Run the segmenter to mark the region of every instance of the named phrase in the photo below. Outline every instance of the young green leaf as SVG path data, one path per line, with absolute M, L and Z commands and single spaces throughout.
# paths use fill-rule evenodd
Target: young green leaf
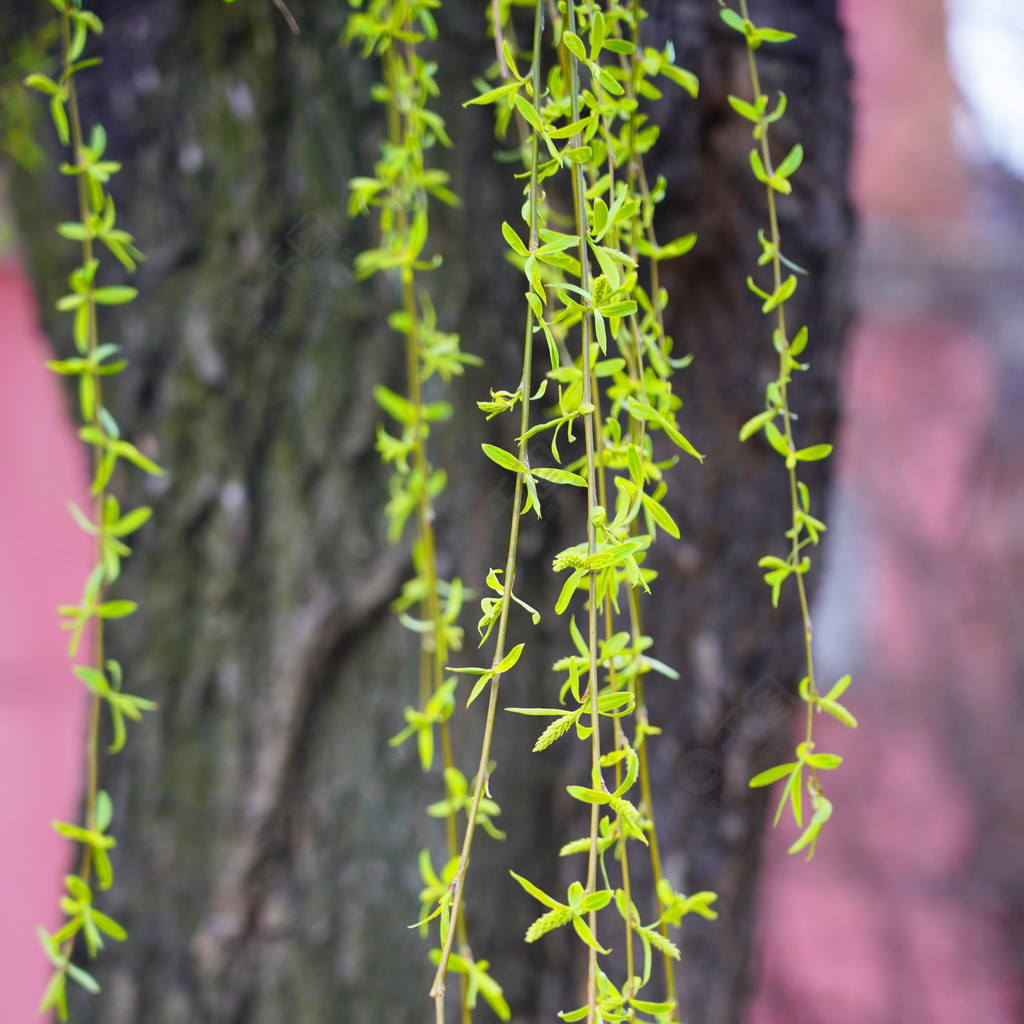
M 529 472 L 526 466 L 517 458 L 506 451 L 489 444 L 482 444 L 482 449 L 487 456 L 498 465 L 513 472 L 521 472 L 525 474 Z

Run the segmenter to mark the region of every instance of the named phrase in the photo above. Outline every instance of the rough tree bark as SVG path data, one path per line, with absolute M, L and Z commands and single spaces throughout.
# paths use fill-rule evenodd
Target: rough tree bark
M 109 636 L 137 691 L 161 704 L 103 770 L 116 804 L 117 880 L 108 903 L 132 937 L 97 963 L 105 996 L 74 1007 L 81 1024 L 262 1024 L 425 1020 L 428 971 L 421 941 L 406 927 L 417 911 L 415 851 L 441 838 L 421 808 L 438 796 L 438 778 L 422 779 L 412 750 L 387 748 L 413 687 L 414 642 L 387 610 L 409 568 L 408 548 L 388 549 L 382 534 L 386 481 L 373 448 L 378 411 L 369 396 L 374 381 L 401 386 L 401 344 L 382 322 L 393 301 L 383 281 L 357 286 L 349 270 L 368 228 L 345 218 L 346 179 L 372 167 L 380 112 L 366 97 L 373 70 L 338 47 L 346 4 L 292 2 L 303 34 L 293 37 L 269 0 L 151 0 L 95 3 L 107 23 L 102 66 L 80 76 L 85 120 L 105 123 L 111 154 L 127 165 L 115 188 L 119 216 L 150 256 L 138 275 L 141 300 L 103 319 L 103 337 L 125 345 L 132 362 L 112 400 L 123 427 L 170 470 L 162 484 L 122 480 L 128 498 L 156 505 L 122 585 L 143 611 Z M 696 355 L 678 382 L 686 431 L 708 458 L 674 473 L 670 503 L 686 540 L 661 546 L 657 598 L 644 604 L 657 655 L 682 671 L 682 681 L 651 687 L 652 717 L 665 733 L 652 743 L 659 816 L 671 878 L 682 890 L 717 889 L 721 919 L 683 928 L 682 1018 L 697 1024 L 736 1024 L 747 990 L 764 802 L 745 780 L 788 744 L 792 685 L 800 670 L 800 634 L 793 603 L 774 613 L 756 567 L 758 556 L 781 549 L 788 505 L 783 467 L 762 443 L 737 444 L 738 426 L 759 407 L 773 359 L 764 321 L 743 283 L 756 258 L 764 197 L 749 175 L 747 128 L 728 110 L 727 93 L 746 94 L 744 53 L 709 0 L 654 0 L 648 39 L 673 39 L 681 62 L 701 76 L 700 100 L 667 100 L 656 113 L 665 129 L 654 159 L 670 183 L 661 237 L 698 230 L 698 249 L 666 271 L 677 350 Z M 441 11 L 440 80 L 455 153 L 438 153 L 465 205 L 433 218 L 446 269 L 434 278 L 439 315 L 487 365 L 455 385 L 456 418 L 436 435 L 451 483 L 439 510 L 441 558 L 473 587 L 503 558 L 509 495 L 478 447 L 482 425 L 473 401 L 517 378 L 521 283 L 504 261 L 499 223 L 516 218 L 510 167 L 495 162 L 489 112 L 459 107 L 489 59 L 483 5 L 454 0 Z M 777 135 L 780 149 L 800 137 L 808 157 L 781 215 L 790 255 L 812 271 L 795 302 L 810 329 L 812 370 L 794 390 L 807 436 L 823 441 L 835 427 L 837 355 L 849 319 L 848 72 L 834 0 L 755 2 L 755 18 L 797 31 L 798 42 L 761 53 L 766 86 L 789 92 L 791 114 Z M 469 880 L 469 923 L 475 954 L 490 959 L 519 1020 L 541 1020 L 576 1002 L 569 945 L 556 934 L 529 948 L 520 939 L 535 910 L 507 878 L 510 865 L 557 890 L 559 843 L 580 831 L 563 784 L 580 773 L 560 749 L 529 757 L 534 724 L 509 715 L 501 720 L 492 786 L 509 840 L 479 843 Z M 43 308 L 51 310 L 71 257 L 51 226 L 74 208 L 66 179 L 18 180 L 17 212 Z M 550 555 L 581 534 L 581 506 L 552 497 L 543 522 L 524 525 L 520 579 L 525 598 L 544 605 L 554 594 Z M 551 702 L 549 664 L 565 646 L 564 625 L 549 614 L 539 628 L 512 623 L 533 641 L 506 693 L 514 704 Z M 480 720 L 460 713 L 455 733 L 460 763 L 470 766 Z M 21 26 L 50 8 L 1 0 L 3 25 Z M 49 318 L 56 346 L 67 348 L 67 325 Z M 816 465 L 811 490 L 823 498 L 825 479 Z

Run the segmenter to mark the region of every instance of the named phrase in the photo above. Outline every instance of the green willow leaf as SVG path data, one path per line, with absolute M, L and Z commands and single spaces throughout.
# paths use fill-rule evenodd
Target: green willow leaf
M 769 785 L 781 778 L 792 773 L 794 769 L 798 767 L 797 762 L 790 762 L 767 770 L 760 773 L 750 780 L 747 785 L 751 788 L 755 788 Z
M 494 462 L 501 467 L 514 472 L 527 474 L 529 472 L 526 466 L 517 458 L 505 450 L 489 444 L 482 444 L 481 447 L 485 454 Z
M 97 289 L 93 293 L 94 302 L 105 305 L 115 305 L 124 304 L 133 300 L 138 294 L 138 290 L 132 287 L 124 286 L 111 286 Z

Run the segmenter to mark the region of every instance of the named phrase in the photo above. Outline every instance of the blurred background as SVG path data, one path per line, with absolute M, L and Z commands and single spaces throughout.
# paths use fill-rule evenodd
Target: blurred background
M 1021 984 L 1024 961 L 1024 742 L 1024 279 L 1024 118 L 1016 98 L 1024 84 L 1024 9 L 1004 0 L 848 1 L 842 6 L 854 68 L 855 130 L 852 189 L 860 220 L 857 295 L 859 321 L 843 358 L 841 424 L 828 577 L 816 605 L 816 629 L 830 675 L 853 672 L 860 730 L 842 738 L 847 770 L 836 774 L 833 846 L 808 864 L 786 856 L 782 837 L 768 836 L 751 1024 L 1019 1022 L 1024 1019 Z
M 859 219 L 856 296 L 858 321 L 843 356 L 841 429 L 826 551 L 827 575 L 816 602 L 815 621 L 824 677 L 854 674 L 848 702 L 861 727 L 835 740 L 847 760 L 829 792 L 837 810 L 818 855 L 811 863 L 785 856 L 790 834 L 767 833 L 748 1024 L 1016 1024 L 1024 1021 L 1024 741 L 1024 188 L 1024 10 L 1005 0 L 843 0 L 842 12 L 854 67 L 855 139 L 851 184 Z M 40 365 L 48 353 L 10 235 L 0 271 L 0 475 L 0 759 L 0 1022 L 31 1022 L 48 970 L 31 935 L 38 922 L 52 927 L 67 850 L 48 823 L 76 814 L 84 701 L 65 665 L 54 606 L 77 591 L 90 559 L 86 539 L 70 528 L 64 506 L 70 497 L 84 505 L 84 468 L 56 383 Z

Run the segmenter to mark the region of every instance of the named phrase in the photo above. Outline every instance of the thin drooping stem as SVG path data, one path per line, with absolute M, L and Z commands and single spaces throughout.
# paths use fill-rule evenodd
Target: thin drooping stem
M 665 907 L 659 890 L 663 872 L 650 777 L 647 734 L 648 716 L 639 654 L 643 628 L 640 594 L 636 588 L 629 588 L 628 606 L 631 640 L 637 663 L 632 678 L 632 688 L 635 700 L 634 718 L 640 727 L 641 740 L 637 747 L 642 808 L 646 814 L 649 857 L 659 916 L 658 929 L 667 945 L 669 938 L 668 923 L 661 917 Z M 658 324 L 659 351 L 665 357 L 665 332 L 658 271 L 658 248 L 653 222 L 653 203 L 647 181 L 643 157 L 636 149 L 637 112 L 634 108 L 627 121 L 627 177 L 630 194 L 635 194 L 639 184 L 642 202 L 640 215 L 650 249 L 650 297 Z M 639 0 L 631 0 L 631 40 L 633 48 L 628 60 L 628 75 L 624 76 L 626 96 L 632 102 L 637 101 L 635 84 L 642 53 L 640 34 L 641 9 Z M 644 404 L 648 403 L 643 345 L 636 313 L 629 317 L 629 329 L 633 345 L 628 362 L 631 376 Z M 674 966 L 666 945 L 662 958 L 667 1002 L 673 1004 L 669 1020 L 679 1021 Z M 630 425 L 632 440 L 641 452 L 644 448 L 645 422 L 631 417 Z M 639 254 L 635 230 L 631 236 L 631 257 L 638 262 Z M 632 536 L 638 532 L 638 525 L 635 519 L 630 526 Z
M 413 466 L 419 480 L 416 518 L 421 570 L 424 574 L 425 590 L 421 603 L 421 618 L 431 626 L 421 641 L 420 711 L 424 712 L 430 697 L 443 686 L 447 654 L 446 635 L 439 590 L 433 508 L 428 483 L 430 468 L 427 452 L 427 427 L 423 415 L 421 352 L 414 269 L 408 261 L 401 269 L 401 291 L 405 325 L 406 368 L 408 396 L 413 412 Z M 446 816 L 446 840 L 449 860 L 458 855 L 457 813 L 450 781 L 454 766 L 447 720 L 439 723 L 445 791 L 448 808 Z M 403 57 L 397 46 L 392 45 L 384 53 L 384 78 L 392 97 L 398 96 Z M 414 126 L 407 124 L 394 101 L 388 104 L 388 127 L 391 144 L 397 148 Z M 463 973 L 460 977 L 461 1017 L 463 1024 L 471 1024 L 469 978 Z M 461 955 L 468 956 L 469 946 L 464 914 L 461 908 L 453 918 Z M 409 218 L 406 201 L 399 195 L 397 205 L 397 228 L 399 237 L 408 238 Z M 410 43 L 406 52 L 410 61 L 415 59 L 415 49 Z
M 628 982 L 631 990 L 635 971 L 634 948 L 634 920 L 632 912 L 632 885 L 629 867 L 628 843 L 621 810 L 616 812 L 617 839 L 621 869 L 622 884 L 627 910 L 625 922 L 625 936 Z M 596 443 L 596 459 L 599 501 L 602 507 L 608 508 L 607 482 L 605 467 L 605 446 L 600 405 L 595 403 Z M 610 644 L 614 633 L 614 613 L 612 595 L 608 591 L 603 602 L 605 643 Z M 617 754 L 628 744 L 620 720 L 616 717 L 613 721 L 613 737 L 614 749 Z M 616 691 L 619 687 L 614 659 L 608 659 L 608 683 L 610 691 Z M 623 780 L 621 760 L 616 760 L 615 767 L 616 792 L 621 785 Z M 592 392 L 598 391 L 593 379 L 591 385 Z
M 658 247 L 653 222 L 653 201 L 646 174 L 645 165 L 642 155 L 636 152 L 636 111 L 629 117 L 628 132 L 629 154 L 628 170 L 631 192 L 639 184 L 643 204 L 642 208 L 647 240 L 652 252 L 649 262 L 650 268 L 650 297 L 655 313 L 662 356 L 667 355 L 664 348 L 666 336 L 663 311 L 660 299 L 660 289 Z M 641 8 L 640 0 L 631 0 L 633 50 L 629 62 L 629 74 L 626 79 L 626 94 L 631 101 L 636 101 L 635 84 L 643 52 L 640 37 Z
M 458 865 L 450 886 L 451 895 L 450 912 L 454 920 L 462 911 L 467 871 L 482 798 L 487 784 L 500 681 L 500 675 L 494 675 L 489 685 L 488 703 L 478 768 Z M 509 539 L 492 669 L 504 659 L 508 619 L 516 577 L 520 514 L 522 510 L 524 485 L 523 475 L 520 471 L 516 476 L 512 507 Z M 531 305 L 527 313 L 522 370 L 519 388 L 521 411 L 518 455 L 521 462 L 528 465 L 528 441 L 533 351 L 534 315 Z M 530 209 L 530 250 L 535 251 L 539 243 L 539 140 L 535 131 L 532 137 L 529 195 Z M 453 928 L 443 938 L 441 953 L 429 996 L 434 1000 L 436 1024 L 444 1024 L 445 983 L 453 943 Z M 541 105 L 541 42 L 543 27 L 543 0 L 538 0 L 535 18 L 533 57 L 531 65 L 534 109 L 538 116 Z
M 776 309 L 779 336 L 781 340 L 779 356 L 780 361 L 779 392 L 783 422 L 783 435 L 790 451 L 796 451 L 792 428 L 792 418 L 788 395 L 790 340 L 786 329 L 785 302 L 778 302 Z M 795 572 L 801 613 L 808 684 L 808 691 L 812 699 L 807 702 L 806 742 L 810 745 L 812 740 L 814 705 L 813 698 L 817 696 L 812 645 L 812 625 L 803 573 Z M 755 108 L 760 111 L 759 129 L 761 156 L 768 179 L 774 177 L 769 142 L 769 122 L 763 108 L 762 91 L 753 47 L 748 38 L 747 43 L 748 62 Z M 766 191 L 772 249 L 773 294 L 777 294 L 782 285 L 781 237 L 774 188 L 766 183 Z M 801 545 L 799 540 L 801 529 L 800 506 L 795 460 L 787 459 L 791 508 L 791 560 L 794 567 L 799 566 Z M 741 14 L 745 21 L 749 20 L 746 0 L 740 0 Z M 820 794 L 817 770 L 811 765 L 813 784 Z
M 294 17 L 284 1 L 285 0 L 274 0 L 274 3 L 282 14 L 294 35 L 298 35 L 300 31 Z
M 66 920 L 53 936 L 39 928 L 43 947 L 54 968 L 40 1006 L 41 1014 L 53 1008 L 61 1021 L 67 1020 L 67 982 L 70 978 L 93 993 L 99 990 L 95 980 L 71 960 L 81 931 L 89 957 L 95 957 L 103 944 L 100 932 L 122 942 L 128 935 L 116 921 L 94 908 L 93 877 L 102 890 L 111 887 L 113 870 L 106 851 L 116 844 L 106 832 L 112 816 L 112 803 L 99 784 L 99 743 L 101 706 L 109 701 L 114 731 L 110 752 L 118 752 L 125 739 L 124 717 L 136 719 L 155 706 L 151 701 L 123 692 L 121 666 L 105 657 L 105 619 L 123 618 L 136 610 L 134 601 L 107 601 L 108 586 L 119 577 L 121 559 L 131 553 L 122 540 L 145 523 L 152 511 L 144 507 L 122 515 L 118 501 L 109 492 L 109 479 L 120 457 L 157 476 L 163 471 L 121 436 L 117 422 L 103 403 L 101 377 L 119 372 L 124 361 L 104 362 L 120 351 L 116 344 L 99 345 L 97 306 L 128 303 L 138 293 L 128 286 L 97 286 L 96 240 L 101 240 L 129 271 L 142 256 L 128 233 L 115 227 L 116 211 L 102 184 L 119 168 L 113 161 L 101 161 L 107 139 L 101 125 L 93 126 L 86 146 L 75 78 L 89 33 L 103 32 L 99 18 L 69 0 L 58 5 L 61 73 L 57 82 L 40 72 L 28 75 L 24 84 L 49 96 L 51 115 L 61 144 L 71 150 L 65 172 L 77 178 L 78 221 L 59 225 L 60 234 L 81 244 L 81 264 L 69 278 L 71 293 L 58 300 L 57 309 L 74 313 L 73 336 L 77 357 L 49 361 L 46 366 L 62 376 L 77 377 L 83 424 L 78 435 L 93 449 L 92 518 L 71 502 L 72 517 L 96 541 L 96 562 L 86 582 L 80 603 L 59 608 L 65 627 L 73 630 L 69 653 L 76 660 L 83 635 L 88 628 L 92 642 L 90 664 L 74 664 L 73 672 L 90 690 L 85 757 L 84 813 L 82 825 L 54 821 L 56 832 L 83 845 L 76 872 L 65 877 L 66 895 L 60 904 Z
M 616 812 L 617 842 L 626 911 L 624 926 L 627 969 L 627 992 L 631 995 L 635 974 L 634 945 L 634 927 L 636 923 L 633 916 L 632 885 L 629 864 L 628 841 L 621 811 Z M 594 414 L 596 426 L 598 489 L 600 504 L 607 510 L 609 506 L 608 497 L 604 432 L 600 402 L 596 402 Z M 602 114 L 602 124 L 607 152 L 608 196 L 615 198 L 615 160 L 607 118 Z M 612 593 L 608 591 L 604 598 L 605 643 L 610 644 L 615 631 Z M 628 745 L 620 719 L 614 718 L 613 723 L 613 742 L 616 755 Z M 613 692 L 619 688 L 614 659 L 608 659 L 608 686 Z M 615 767 L 616 791 L 622 785 L 622 760 L 616 760 Z M 611 243 L 616 249 L 619 245 L 619 230 L 616 224 L 610 231 Z M 589 369 L 592 393 L 598 390 L 593 369 Z M 632 116 L 628 121 L 631 143 L 633 121 Z M 596 168 L 591 167 L 592 186 L 596 173 Z M 630 160 L 630 185 L 632 189 L 632 168 Z M 618 22 L 611 20 L 617 34 Z M 641 387 L 643 383 L 641 359 L 640 366 Z M 635 318 L 630 316 L 630 321 L 635 328 Z M 589 9 L 593 19 L 593 3 Z M 631 144 L 629 156 L 633 156 Z M 610 14 L 613 3 L 608 6 Z
M 588 627 L 587 640 L 589 664 L 588 688 L 592 726 L 591 739 L 591 764 L 595 781 L 600 769 L 601 752 L 598 703 L 597 642 L 597 573 L 592 567 L 588 573 Z M 580 286 L 585 297 L 590 295 L 591 285 L 587 237 L 588 229 L 583 168 L 579 163 L 573 163 L 572 178 L 575 226 L 579 236 Z M 587 551 L 590 558 L 597 554 L 597 530 L 594 514 L 598 503 L 597 496 L 594 415 L 588 411 L 584 417 L 584 429 L 587 470 Z M 593 320 L 591 310 L 583 309 L 581 315 L 582 339 L 582 378 L 583 384 L 582 407 L 587 408 L 595 405 L 591 384 L 591 350 L 593 342 Z M 596 803 L 591 805 L 590 836 L 586 890 L 589 894 L 596 889 L 600 808 Z M 597 986 L 597 949 L 588 943 L 588 1024 L 594 1024 L 596 1016 Z M 572 123 L 580 120 L 578 59 L 570 52 L 568 56 Z M 570 1 L 567 5 L 569 31 L 575 33 L 576 28 L 574 4 Z M 596 910 L 590 910 L 589 927 L 596 940 Z M 582 147 L 582 137 L 578 132 L 573 139 L 573 147 Z
M 62 58 L 68 93 L 67 104 L 73 166 L 83 168 L 83 135 L 71 57 L 71 27 L 67 1 L 61 20 Z M 99 722 L 102 698 L 97 692 L 90 696 L 86 745 L 87 767 L 85 801 L 85 827 L 91 832 L 95 829 L 98 783 Z M 101 674 L 104 668 L 104 619 L 96 614 L 93 624 L 93 663 Z M 87 355 L 93 357 L 98 346 L 96 303 L 91 288 L 86 298 L 88 310 L 88 332 Z M 86 226 L 90 220 L 90 209 L 85 174 L 77 173 L 77 193 L 80 222 Z M 93 412 L 91 424 L 103 430 L 100 415 L 102 404 L 100 377 L 95 372 L 92 376 Z M 106 482 L 95 489 L 93 505 L 96 524 L 103 524 L 106 499 Z M 78 875 L 87 885 L 91 876 L 92 846 L 86 843 L 83 850 Z M 83 266 L 89 266 L 94 258 L 91 234 L 87 230 L 82 241 Z M 103 565 L 103 532 L 97 534 L 97 565 Z M 98 471 L 103 449 L 98 446 L 94 448 L 94 469 Z M 97 595 L 97 604 L 102 602 L 106 584 L 101 581 Z M 73 937 L 67 942 L 66 951 L 69 957 L 74 943 Z
M 488 779 L 488 769 L 497 705 L 498 690 L 501 676 L 495 675 L 489 685 L 489 697 L 478 769 L 458 866 L 451 884 L 451 912 L 453 916 L 461 911 L 467 869 L 479 812 L 479 807 Z M 508 615 L 515 576 L 520 513 L 522 508 L 523 487 L 522 474 L 518 474 L 513 497 L 511 525 L 495 651 L 491 667 L 496 667 L 504 657 Z M 533 316 L 530 310 L 527 319 L 527 331 L 524 346 L 524 367 L 521 382 L 523 393 L 521 429 L 524 436 L 528 429 L 528 413 L 532 351 Z M 450 928 L 442 947 L 441 956 L 430 993 L 438 1006 L 439 1021 L 443 1021 L 443 1002 L 448 961 L 451 953 L 453 932 Z M 526 442 L 522 441 L 520 449 L 520 457 L 524 456 Z

